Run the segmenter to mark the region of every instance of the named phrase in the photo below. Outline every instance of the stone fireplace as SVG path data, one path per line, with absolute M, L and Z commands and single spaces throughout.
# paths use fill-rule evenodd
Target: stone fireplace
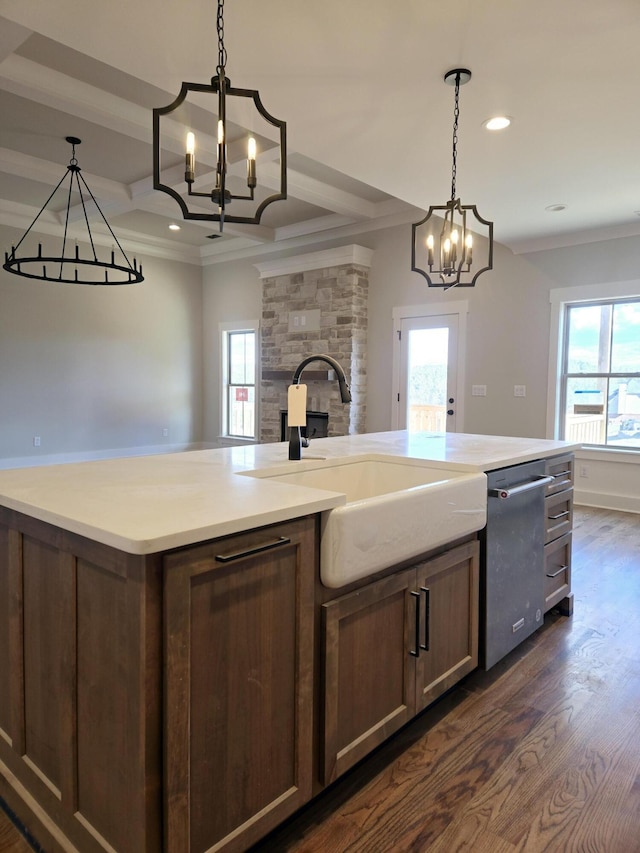
M 335 249 L 256 264 L 263 282 L 261 330 L 260 442 L 281 441 L 281 412 L 287 408 L 287 394 L 294 370 L 303 359 L 313 354 L 326 354 L 336 359 L 344 369 L 351 387 L 352 403 L 347 405 L 341 402 L 337 383 L 323 362 L 312 363 L 303 372 L 301 380 L 308 387 L 307 410 L 328 413 L 328 436 L 365 432 L 368 282 L 372 251 L 356 244 Z

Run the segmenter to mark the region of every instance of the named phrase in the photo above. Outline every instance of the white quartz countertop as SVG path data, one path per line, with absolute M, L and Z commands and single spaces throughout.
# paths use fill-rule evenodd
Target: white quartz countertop
M 581 445 L 549 440 L 446 433 L 413 433 L 397 431 L 312 440 L 310 448 L 303 448 L 300 462 L 289 462 L 287 442 L 43 466 L 0 471 L 0 505 L 132 554 L 154 553 L 333 508 L 345 502 L 343 494 L 242 475 L 248 471 L 269 468 L 294 470 L 321 465 L 323 460 L 366 455 L 388 455 L 425 460 L 450 470 L 482 472 L 575 450 Z

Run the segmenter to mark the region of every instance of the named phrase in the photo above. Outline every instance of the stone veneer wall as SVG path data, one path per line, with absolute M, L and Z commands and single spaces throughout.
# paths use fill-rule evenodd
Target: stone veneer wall
M 360 250 L 352 255 L 362 263 L 349 262 L 315 269 L 304 269 L 316 255 L 319 262 L 335 257 L 331 252 L 320 252 L 300 259 L 302 271 L 270 276 L 264 272 L 267 264 L 257 265 L 263 276 L 261 335 L 261 366 L 263 375 L 274 370 L 285 370 L 288 376 L 276 379 L 262 379 L 260 387 L 260 442 L 272 442 L 281 440 L 281 410 L 287 409 L 287 394 L 294 370 L 303 359 L 313 354 L 326 354 L 335 358 L 344 369 L 351 387 L 352 404 L 342 404 L 337 381 L 309 380 L 305 375 L 315 370 L 324 370 L 328 367 L 321 362 L 311 363 L 303 372 L 301 381 L 308 386 L 307 409 L 329 412 L 328 432 L 331 436 L 365 432 L 368 286 L 370 252 L 359 247 L 348 247 Z M 289 330 L 289 313 L 320 309 L 320 331 L 293 332 Z M 296 259 L 287 259 L 289 266 Z

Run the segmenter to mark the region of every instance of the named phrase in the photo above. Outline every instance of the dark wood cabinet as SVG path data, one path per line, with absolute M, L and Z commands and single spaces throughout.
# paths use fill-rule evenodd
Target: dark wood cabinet
M 478 542 L 470 541 L 433 558 L 373 582 L 322 605 L 323 661 L 323 719 L 321 777 L 323 784 L 329 784 L 478 665 Z
M 49 853 L 176 853 L 244 850 L 311 797 L 312 764 L 314 575 L 318 572 L 314 515 L 162 555 L 132 556 L 0 507 L 0 713 L 0 795 Z
M 194 853 L 207 850 L 243 851 L 310 799 L 312 780 L 312 743 L 313 585 L 315 569 L 314 522 L 310 517 L 183 550 L 165 557 L 165 761 L 167 848 L 172 853 Z
M 161 560 L 155 555 L 144 557 L 125 554 L 0 507 L 0 768 L 0 795 L 50 853 L 106 853 L 158 853 L 162 848 L 161 755 Z

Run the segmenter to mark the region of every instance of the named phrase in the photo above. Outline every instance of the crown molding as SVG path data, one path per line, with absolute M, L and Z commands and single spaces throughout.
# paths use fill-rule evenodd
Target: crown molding
M 372 250 L 356 244 L 352 244 L 321 251 L 263 262 L 254 264 L 259 273 L 261 279 L 293 274 L 306 271 L 353 264 L 370 267 L 373 254 Z

